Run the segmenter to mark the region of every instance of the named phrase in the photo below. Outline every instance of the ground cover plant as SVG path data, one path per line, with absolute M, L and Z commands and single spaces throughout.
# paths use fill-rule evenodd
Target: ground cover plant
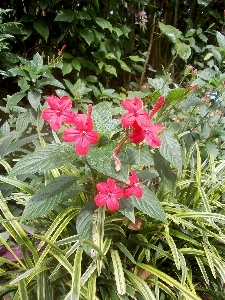
M 225 130 L 224 111 L 224 54 L 225 44 L 223 10 L 219 14 L 213 1 L 165 4 L 148 1 L 115 2 L 89 1 L 83 3 L 60 1 L 32 3 L 24 2 L 26 9 L 15 11 L 13 6 L 17 4 L 13 0 L 9 8 L 5 2 L 0 12 L 1 20 L 1 34 L 0 55 L 5 58 L 1 68 L 1 81 L 6 88 L 1 88 L 0 167 L 0 294 L 2 299 L 161 299 L 224 299 L 225 264 L 224 251 L 224 221 L 225 169 L 224 152 Z M 187 4 L 187 28 L 179 27 L 178 10 Z M 154 64 L 150 56 L 157 48 L 160 53 L 160 65 Z M 201 16 L 203 11 L 213 20 L 219 17 L 218 22 L 209 25 Z M 72 51 L 75 36 L 80 45 Z M 41 42 L 35 44 L 33 40 L 42 38 Z M 8 55 L 11 46 L 13 56 Z M 195 14 L 197 21 L 191 18 Z M 120 7 L 121 14 L 116 13 Z M 20 50 L 15 46 L 21 44 Z

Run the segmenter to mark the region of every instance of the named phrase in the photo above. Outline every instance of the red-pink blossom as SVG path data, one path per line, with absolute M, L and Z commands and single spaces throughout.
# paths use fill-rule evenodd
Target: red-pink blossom
M 74 122 L 75 128 L 73 127 L 68 128 L 64 130 L 63 135 L 63 137 L 64 141 L 68 142 L 72 142 L 76 141 L 75 148 L 75 152 L 78 154 L 83 156 L 86 155 L 89 149 L 90 144 L 96 144 L 98 140 L 98 135 L 97 131 L 93 130 L 93 123 L 91 118 L 90 115 L 84 114 L 76 114 L 74 118 Z
M 197 88 L 198 88 L 198 84 L 194 84 L 193 86 L 189 87 L 188 92 L 189 92 Z
M 129 185 L 126 186 L 123 191 L 123 194 L 125 198 L 129 198 L 130 196 L 135 195 L 139 200 L 142 197 L 143 193 L 143 191 L 141 187 L 140 186 L 139 180 L 134 170 L 131 170 L 131 176 L 129 176 L 129 181 L 130 181 Z
M 55 130 L 59 130 L 62 124 L 63 121 L 67 124 L 72 124 L 74 120 L 75 113 L 71 110 L 72 105 L 72 101 L 66 96 L 59 98 L 55 96 L 48 96 L 47 99 L 48 105 L 51 107 L 46 108 L 42 111 L 41 118 L 45 120 L 50 121 L 50 125 L 51 129 Z
M 134 100 L 134 101 L 128 98 L 122 101 L 122 104 L 125 109 L 128 110 L 128 113 L 125 113 L 121 118 L 121 122 L 123 127 L 126 127 L 133 126 L 133 125 L 136 121 L 138 125 L 143 128 L 147 127 L 149 124 L 150 118 L 148 114 L 144 109 L 143 111 L 143 104 L 141 100 L 137 97 L 135 95 Z
M 161 144 L 161 139 L 156 135 L 158 134 L 164 130 L 164 126 L 163 126 L 160 124 L 153 124 L 148 126 L 147 128 L 143 129 L 137 124 L 135 124 L 135 129 L 129 135 L 131 143 L 135 143 L 137 144 L 145 140 L 147 144 L 154 148 L 159 147 Z
M 123 191 L 121 187 L 117 186 L 114 179 L 108 178 L 106 184 L 105 182 L 101 182 L 96 185 L 96 187 L 99 192 L 100 193 L 95 196 L 94 200 L 97 206 L 103 206 L 106 204 L 109 209 L 109 210 L 113 211 L 118 210 L 119 206 L 119 202 L 118 201 L 123 195 Z
M 153 116 L 157 113 L 160 108 L 161 108 L 165 101 L 165 96 L 160 96 L 157 101 L 152 110 L 150 114 L 150 120 L 151 120 Z

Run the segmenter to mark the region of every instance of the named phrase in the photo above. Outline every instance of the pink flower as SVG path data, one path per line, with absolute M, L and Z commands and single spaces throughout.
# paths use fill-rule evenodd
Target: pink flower
M 135 143 L 137 144 L 145 140 L 147 144 L 154 148 L 158 147 L 161 145 L 161 141 L 157 134 L 164 130 L 164 126 L 163 126 L 160 124 L 153 124 L 148 126 L 147 128 L 143 129 L 139 126 L 136 124 L 134 125 L 135 129 L 129 135 L 131 143 Z
M 51 129 L 55 130 L 59 130 L 62 124 L 63 121 L 67 124 L 72 124 L 74 120 L 75 113 L 71 110 L 72 105 L 72 101 L 66 96 L 59 98 L 55 96 L 48 96 L 47 99 L 48 104 L 50 107 L 44 109 L 42 112 L 41 116 L 43 120 L 47 120 L 50 121 L 50 125 Z
M 118 210 L 119 206 L 119 202 L 118 201 L 123 195 L 123 191 L 121 187 L 118 186 L 117 187 L 114 179 L 108 178 L 107 181 L 107 183 L 103 182 L 98 183 L 96 186 L 96 187 L 99 192 L 100 193 L 95 196 L 94 200 L 97 206 L 103 206 L 106 204 L 109 209 L 109 210 L 113 211 Z
M 134 170 L 131 170 L 131 176 L 129 176 L 130 184 L 125 187 L 123 191 L 123 194 L 125 198 L 129 198 L 130 196 L 135 195 L 139 200 L 142 197 L 143 193 L 143 191 L 141 187 L 140 186 L 139 180 Z
M 143 104 L 141 100 L 137 97 L 135 95 L 134 100 L 134 101 L 128 98 L 122 101 L 122 104 L 125 109 L 128 110 L 128 113 L 125 113 L 121 118 L 121 122 L 123 127 L 128 127 L 133 125 L 136 121 L 138 125 L 143 128 L 147 127 L 149 124 L 150 118 L 148 114 L 144 109 L 143 111 Z
M 93 123 L 91 118 L 90 115 L 84 114 L 76 114 L 74 118 L 74 124 L 76 128 L 73 128 L 73 127 L 65 129 L 63 133 L 63 137 L 64 141 L 68 142 L 72 142 L 76 141 L 75 148 L 75 152 L 78 154 L 83 156 L 86 155 L 89 149 L 90 144 L 96 144 L 98 140 L 98 135 L 97 131 L 93 130 Z
M 160 96 L 157 101 L 152 110 L 150 114 L 150 119 L 152 119 L 152 118 L 155 114 L 156 113 L 157 113 L 160 108 L 161 108 L 165 101 L 165 96 Z

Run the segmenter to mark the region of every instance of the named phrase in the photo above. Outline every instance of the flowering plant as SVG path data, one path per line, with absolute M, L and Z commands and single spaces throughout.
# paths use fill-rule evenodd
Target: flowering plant
M 76 112 L 71 101 L 67 96 L 58 97 L 54 96 L 48 96 L 46 106 L 42 109 L 41 118 L 48 122 L 47 128 L 51 127 L 55 141 L 47 145 L 40 133 L 40 139 L 42 146 L 18 161 L 11 172 L 12 176 L 46 171 L 51 172 L 52 179 L 32 196 L 23 211 L 22 220 L 32 220 L 50 213 L 60 203 L 68 200 L 75 204 L 82 199 L 82 207 L 79 211 L 76 220 L 76 228 L 80 241 L 85 240 L 94 243 L 90 246 L 82 245 L 86 252 L 91 255 L 95 243 L 101 250 L 100 240 L 95 238 L 99 223 L 104 224 L 105 214 L 109 215 L 113 213 L 125 220 L 135 223 L 136 213 L 141 213 L 166 223 L 167 219 L 161 203 L 152 190 L 153 186 L 152 178 L 157 177 L 157 160 L 166 160 L 177 168 L 181 165 L 181 156 L 179 144 L 171 131 L 166 130 L 162 124 L 154 123 L 153 119 L 164 104 L 165 96 L 160 96 L 149 112 L 142 100 L 134 95 L 134 99 L 126 99 L 122 101 L 122 107 L 120 108 L 121 118 L 114 112 L 115 108 L 108 102 L 103 102 L 96 105 L 88 105 L 86 113 Z M 96 226 L 96 212 L 98 221 Z

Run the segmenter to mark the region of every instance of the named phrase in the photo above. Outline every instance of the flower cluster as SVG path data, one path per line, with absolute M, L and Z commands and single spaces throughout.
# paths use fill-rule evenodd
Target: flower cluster
M 63 123 L 71 126 L 63 130 L 63 139 L 67 142 L 75 142 L 75 152 L 80 155 L 83 156 L 87 154 L 90 146 L 96 144 L 98 140 L 98 132 L 93 129 L 93 122 L 91 117 L 92 111 L 92 106 L 89 104 L 87 114 L 74 113 L 71 109 L 72 107 L 72 101 L 66 96 L 59 98 L 55 96 L 48 96 L 47 100 L 49 107 L 44 109 L 41 116 L 45 120 L 50 121 L 50 127 L 54 130 L 59 130 Z M 116 171 L 119 171 L 121 167 L 121 163 L 118 155 L 125 141 L 129 138 L 131 143 L 137 144 L 145 140 L 147 144 L 154 148 L 161 146 L 161 141 L 158 135 L 165 128 L 160 124 L 150 124 L 153 117 L 162 106 L 165 100 L 164 96 L 159 97 L 150 114 L 143 109 L 143 103 L 138 97 L 134 97 L 134 101 L 128 98 L 122 101 L 122 105 L 128 112 L 121 117 L 121 123 L 124 128 L 129 128 L 128 134 L 124 136 L 112 153 L 112 155 L 115 159 Z M 118 210 L 119 206 L 119 199 L 123 198 L 128 198 L 134 195 L 139 199 L 143 196 L 143 191 L 140 185 L 139 180 L 134 170 L 130 170 L 129 184 L 121 183 L 121 185 L 126 187 L 117 186 L 115 180 L 109 177 L 106 182 L 100 182 L 95 186 L 99 193 L 95 196 L 94 200 L 97 206 L 102 206 L 106 205 L 111 211 Z
M 151 120 L 155 114 L 162 106 L 164 104 L 165 98 L 164 96 L 159 97 L 150 114 L 149 115 L 147 111 L 143 110 L 143 103 L 138 97 L 134 97 L 134 101 L 128 98 L 122 101 L 123 106 L 128 112 L 123 115 L 121 119 L 122 126 L 126 128 L 132 126 L 134 130 L 129 134 L 130 142 L 137 144 L 145 140 L 147 144 L 154 148 L 161 146 L 161 140 L 157 135 L 164 130 L 164 126 L 160 124 L 150 124 Z
M 121 186 L 117 186 L 115 180 L 111 178 L 108 178 L 106 184 L 105 182 L 101 182 L 96 185 L 96 187 L 99 192 L 95 197 L 94 200 L 97 206 L 103 206 L 106 204 L 109 209 L 109 210 L 114 211 L 119 209 L 119 204 L 118 200 L 122 198 L 122 197 L 127 198 L 132 197 L 130 196 L 134 195 L 139 199 L 143 196 L 143 191 L 140 185 L 139 180 L 134 170 L 131 170 L 131 176 L 129 176 L 129 179 L 130 183 L 125 185 L 127 186 L 123 190 Z
M 98 135 L 97 131 L 93 130 L 93 122 L 90 114 L 76 114 L 71 110 L 72 106 L 72 101 L 66 96 L 59 98 L 55 96 L 48 96 L 47 100 L 49 107 L 44 109 L 41 114 L 42 119 L 50 121 L 50 127 L 54 130 L 59 130 L 61 127 L 63 122 L 69 125 L 74 125 L 74 127 L 70 127 L 64 130 L 63 135 L 64 141 L 68 142 L 72 142 L 76 141 L 75 146 L 75 152 L 82 156 L 86 155 L 89 149 L 89 146 L 97 143 L 98 139 Z M 90 107 L 88 111 L 91 111 Z

